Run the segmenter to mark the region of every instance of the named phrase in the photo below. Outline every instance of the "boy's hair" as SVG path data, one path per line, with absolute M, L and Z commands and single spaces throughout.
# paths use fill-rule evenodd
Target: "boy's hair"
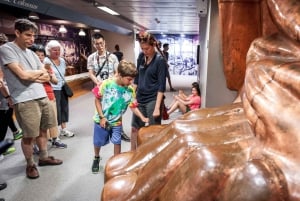
M 125 61 L 124 60 L 120 62 L 118 66 L 118 70 L 117 68 L 119 74 L 121 75 L 119 76 L 126 77 L 124 76 L 135 77 L 137 74 L 137 70 L 135 64 L 131 62 Z
M 46 54 L 44 46 L 41 44 L 34 44 L 30 47 L 28 48 L 35 52 L 43 52 L 46 57 Z
M 18 19 L 14 21 L 16 22 L 15 23 L 14 27 L 16 31 L 17 30 L 21 33 L 25 31 L 32 30 L 36 33 L 38 32 L 38 28 L 36 24 L 27 19 Z

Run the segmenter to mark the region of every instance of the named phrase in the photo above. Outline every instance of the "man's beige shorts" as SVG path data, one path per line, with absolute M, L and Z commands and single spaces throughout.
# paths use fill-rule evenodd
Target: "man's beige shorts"
M 55 126 L 57 126 L 57 119 L 56 119 L 53 107 L 47 97 L 43 98 L 28 101 L 16 104 L 15 107 L 15 113 L 19 126 L 22 128 L 24 137 L 35 137 L 39 136 L 40 132 L 40 128 L 42 130 L 46 130 Z

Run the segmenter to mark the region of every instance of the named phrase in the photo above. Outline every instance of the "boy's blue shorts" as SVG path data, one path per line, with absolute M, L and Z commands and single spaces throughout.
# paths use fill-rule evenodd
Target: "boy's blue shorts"
M 93 142 L 95 147 L 100 147 L 105 145 L 109 143 L 109 139 L 113 144 L 121 144 L 121 136 L 122 126 L 114 126 L 110 128 L 112 129 L 108 131 L 104 128 L 100 126 L 100 124 L 95 123 L 94 126 L 94 131 Z

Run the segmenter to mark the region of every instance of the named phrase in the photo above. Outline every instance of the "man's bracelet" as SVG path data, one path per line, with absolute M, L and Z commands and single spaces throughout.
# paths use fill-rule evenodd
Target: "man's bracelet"
M 10 98 L 12 96 L 8 95 L 4 97 L 6 98 L 4 99 Z

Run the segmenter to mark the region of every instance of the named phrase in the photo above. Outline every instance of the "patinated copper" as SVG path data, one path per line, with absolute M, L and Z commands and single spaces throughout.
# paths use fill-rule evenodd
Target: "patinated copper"
M 140 140 L 138 149 L 134 152 L 123 153 L 110 159 L 107 163 L 105 170 L 105 185 L 103 189 L 101 200 L 106 201 L 150 201 L 154 200 L 169 201 L 300 201 L 300 132 L 300 27 L 300 0 L 267 0 L 267 5 L 279 29 L 284 31 L 254 40 L 249 49 L 246 62 L 247 66 L 244 85 L 241 94 L 241 102 L 223 106 L 224 107 L 202 109 L 188 113 L 166 126 L 151 126 L 143 129 L 139 134 Z

